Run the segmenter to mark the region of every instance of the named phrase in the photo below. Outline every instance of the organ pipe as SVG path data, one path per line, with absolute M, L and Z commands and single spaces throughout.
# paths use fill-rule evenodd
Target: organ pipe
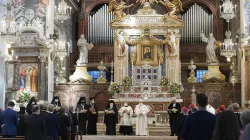
M 109 13 L 109 14 L 107 13 L 108 9 L 108 5 L 106 4 L 105 4 L 96 11 L 94 11 L 95 13 L 91 15 L 88 16 L 88 41 L 95 44 L 113 44 L 113 32 L 109 25 L 112 20 L 113 16 L 113 12 Z
M 188 44 L 195 44 L 202 43 L 200 36 L 200 33 L 203 32 L 207 36 L 210 34 L 208 33 L 213 33 L 213 17 L 212 13 L 210 13 L 205 9 L 201 6 L 195 3 L 195 4 L 190 7 L 182 16 L 185 26 L 181 31 L 182 36 L 181 43 Z

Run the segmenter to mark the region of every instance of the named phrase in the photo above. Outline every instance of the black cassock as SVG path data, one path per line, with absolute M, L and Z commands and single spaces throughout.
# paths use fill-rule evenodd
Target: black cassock
M 106 123 L 106 135 L 116 135 L 116 125 L 118 122 L 118 112 L 115 106 L 113 109 L 107 109 L 105 110 L 109 111 L 113 110 L 114 111 L 114 115 L 113 113 L 105 113 L 104 120 L 105 125 Z
M 76 111 L 78 115 L 79 127 L 79 131 L 81 131 L 83 135 L 86 135 L 86 123 L 88 119 L 88 113 L 89 113 L 88 109 L 88 105 L 87 104 L 81 105 L 83 104 L 79 104 L 77 105 L 77 109 Z M 80 113 L 81 109 L 82 111 L 84 107 L 84 110 L 88 110 L 87 111 L 86 113 Z
M 97 130 L 98 114 L 98 110 L 96 105 L 95 104 L 93 105 L 90 104 L 89 109 L 88 108 L 89 113 L 87 114 L 89 114 L 88 119 L 89 117 L 88 121 L 87 132 L 88 135 L 97 135 Z M 93 112 L 96 112 L 96 114 L 91 113 Z
M 177 134 L 176 133 L 176 128 L 177 122 L 177 118 L 181 110 L 181 105 L 179 103 L 175 103 L 175 105 L 175 107 L 173 106 L 174 104 L 172 103 L 171 103 L 168 108 L 168 112 L 170 117 L 169 121 L 171 130 L 171 135 Z M 176 110 L 179 110 L 175 113 L 171 111 L 174 107 Z
M 180 113 L 177 119 L 176 128 L 176 133 L 178 137 L 178 140 L 181 140 L 182 138 L 182 134 L 181 136 L 182 132 L 182 129 L 185 121 L 188 116 L 189 115 L 184 115 L 181 113 Z

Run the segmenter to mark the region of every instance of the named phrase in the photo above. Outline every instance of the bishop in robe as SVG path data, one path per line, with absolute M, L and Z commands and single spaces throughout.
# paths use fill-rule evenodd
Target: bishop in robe
M 33 106 L 37 105 L 37 103 L 35 97 L 32 97 L 27 105 L 26 110 L 26 111 L 30 116 L 32 113 L 31 108 L 32 110 Z
M 169 120 L 171 131 L 171 135 L 169 136 L 173 136 L 176 135 L 177 120 L 178 116 L 181 111 L 181 106 L 178 102 L 177 104 L 175 97 L 174 99 L 173 97 L 172 102 L 169 106 L 168 109 L 168 113 L 170 118 Z
M 88 112 L 89 106 L 86 102 L 85 97 L 80 97 L 80 98 L 77 104 L 76 111 L 79 124 L 79 127 L 78 131 L 81 131 L 83 135 L 86 135 L 86 126 L 88 118 Z
M 116 125 L 118 122 L 118 112 L 114 101 L 112 100 L 110 100 L 104 112 L 105 112 L 104 121 L 104 122 L 106 125 L 106 135 L 116 135 Z
M 97 135 L 97 130 L 98 114 L 98 109 L 96 105 L 93 97 L 90 98 L 89 110 L 88 108 L 89 113 L 89 117 L 88 121 L 87 132 L 88 135 Z
M 61 108 L 61 103 L 59 97 L 60 96 L 54 96 L 51 102 L 51 105 L 52 103 L 55 107 L 55 109 L 53 113 L 56 114 L 58 113 L 60 108 Z
M 129 107 L 127 102 L 124 102 L 124 106 L 122 106 L 118 112 L 121 117 L 120 122 L 120 128 L 119 132 L 122 134 L 127 135 L 131 135 L 129 134 L 133 133 L 133 129 L 132 125 L 133 126 L 132 122 L 133 110 L 131 106 L 130 105 Z
M 135 111 L 136 116 L 137 114 L 136 125 L 136 135 L 140 136 L 144 136 L 148 135 L 148 132 L 147 127 L 148 129 L 147 115 L 149 111 L 147 106 L 143 104 L 143 101 L 141 100 L 139 100 L 139 104 L 137 106 L 136 104 Z

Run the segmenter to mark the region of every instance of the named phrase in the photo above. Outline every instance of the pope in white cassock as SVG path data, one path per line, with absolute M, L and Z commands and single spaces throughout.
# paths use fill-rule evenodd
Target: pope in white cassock
M 143 136 L 149 135 L 148 134 L 148 129 L 147 131 L 148 126 L 147 119 L 147 115 L 149 111 L 147 106 L 143 104 L 143 101 L 141 100 L 139 100 L 139 104 L 137 106 L 136 104 L 135 111 L 136 116 L 137 114 L 136 125 L 136 135 Z

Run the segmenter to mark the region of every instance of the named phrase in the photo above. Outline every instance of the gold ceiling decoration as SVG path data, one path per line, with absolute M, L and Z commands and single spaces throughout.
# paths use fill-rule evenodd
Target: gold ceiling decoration
M 137 0 L 136 3 L 138 2 L 142 4 L 143 4 L 147 2 L 151 4 L 155 2 L 158 3 L 158 1 L 156 0 Z

